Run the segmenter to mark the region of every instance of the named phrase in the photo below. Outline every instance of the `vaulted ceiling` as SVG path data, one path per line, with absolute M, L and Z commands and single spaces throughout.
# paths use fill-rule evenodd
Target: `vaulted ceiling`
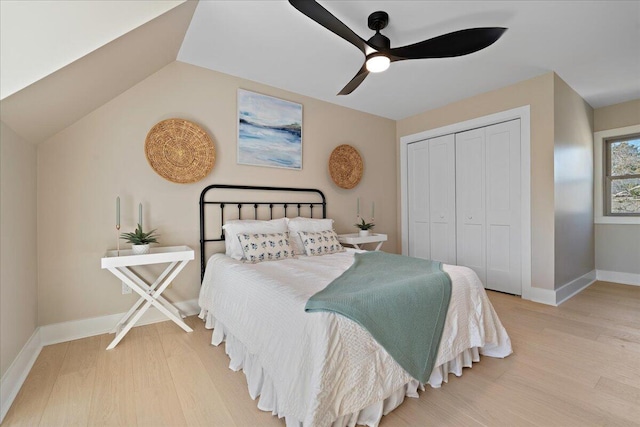
M 362 65 L 363 55 L 353 46 L 306 17 L 284 1 L 150 1 L 105 2 L 85 1 L 54 2 L 65 6 L 54 10 L 59 20 L 69 19 L 64 31 L 44 25 L 44 30 L 15 32 L 8 40 L 6 30 L 25 28 L 28 23 L 19 24 L 20 12 L 2 7 L 2 120 L 27 139 L 39 143 L 175 59 L 392 119 L 402 118 L 554 70 L 594 108 L 640 98 L 640 1 L 319 1 L 322 5 L 366 40 L 374 33 L 367 26 L 367 16 L 378 9 L 390 13 L 390 22 L 382 32 L 391 39 L 392 48 L 469 27 L 501 26 L 510 28 L 498 42 L 482 51 L 464 57 L 396 62 L 386 72 L 369 76 L 350 96 L 336 95 Z M 35 55 L 36 59 L 19 61 L 4 54 L 5 49 L 18 49 L 21 56 Z M 49 57 L 58 59 L 54 65 L 39 64 Z M 45 7 L 36 20 L 48 15 Z M 106 26 L 104 16 L 110 17 L 112 24 Z M 30 63 L 27 73 L 18 69 Z

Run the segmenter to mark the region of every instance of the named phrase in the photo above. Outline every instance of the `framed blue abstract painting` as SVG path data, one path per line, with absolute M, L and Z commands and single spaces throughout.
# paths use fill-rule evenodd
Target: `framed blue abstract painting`
M 238 88 L 238 124 L 237 163 L 242 164 L 302 170 L 302 105 L 292 102 Z

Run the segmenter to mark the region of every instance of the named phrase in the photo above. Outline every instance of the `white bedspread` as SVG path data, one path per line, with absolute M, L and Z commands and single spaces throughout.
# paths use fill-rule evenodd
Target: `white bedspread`
M 258 365 L 260 384 L 251 384 L 248 367 L 244 366 L 253 399 L 265 387 L 264 381 L 271 381 L 268 402 L 260 401 L 259 407 L 286 418 L 287 425 L 328 426 L 371 406 L 400 393 L 402 397 L 393 405 L 385 401 L 384 414 L 401 403 L 405 395 L 416 396 L 417 381 L 410 377 L 364 329 L 350 319 L 328 312 L 306 313 L 304 308 L 308 298 L 325 287 L 352 264 L 354 250 L 336 254 L 253 264 L 244 264 L 221 254 L 213 255 L 208 262 L 199 301 L 208 328 L 215 327 L 212 343 L 218 345 L 226 336 L 228 353 L 232 359 L 232 369 L 244 368 L 241 363 Z M 448 372 L 460 375 L 462 367 L 478 360 L 478 353 L 494 357 L 505 357 L 511 353 L 510 339 L 498 318 L 479 280 L 473 271 L 465 267 L 444 265 L 444 269 L 452 278 L 452 294 L 436 363 L 429 384 L 438 388 Z M 234 367 L 234 350 L 229 348 L 232 339 L 237 352 L 249 354 L 237 356 Z

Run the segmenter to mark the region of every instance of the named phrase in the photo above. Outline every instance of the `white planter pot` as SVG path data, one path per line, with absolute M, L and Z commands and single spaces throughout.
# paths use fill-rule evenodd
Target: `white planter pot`
M 150 251 L 150 246 L 149 244 L 146 244 L 142 245 L 132 245 L 132 251 L 134 255 L 148 254 Z
M 359 237 L 365 237 L 369 236 L 370 232 L 369 230 L 359 230 Z

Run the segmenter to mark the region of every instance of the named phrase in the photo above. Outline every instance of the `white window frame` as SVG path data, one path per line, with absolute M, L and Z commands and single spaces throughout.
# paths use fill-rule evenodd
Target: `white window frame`
M 605 197 L 604 184 L 605 179 L 604 156 L 604 143 L 606 139 L 618 137 L 631 134 L 640 133 L 640 125 L 635 125 L 626 127 L 607 130 L 594 133 L 594 223 L 599 224 L 640 224 L 640 216 L 608 216 L 604 214 Z

